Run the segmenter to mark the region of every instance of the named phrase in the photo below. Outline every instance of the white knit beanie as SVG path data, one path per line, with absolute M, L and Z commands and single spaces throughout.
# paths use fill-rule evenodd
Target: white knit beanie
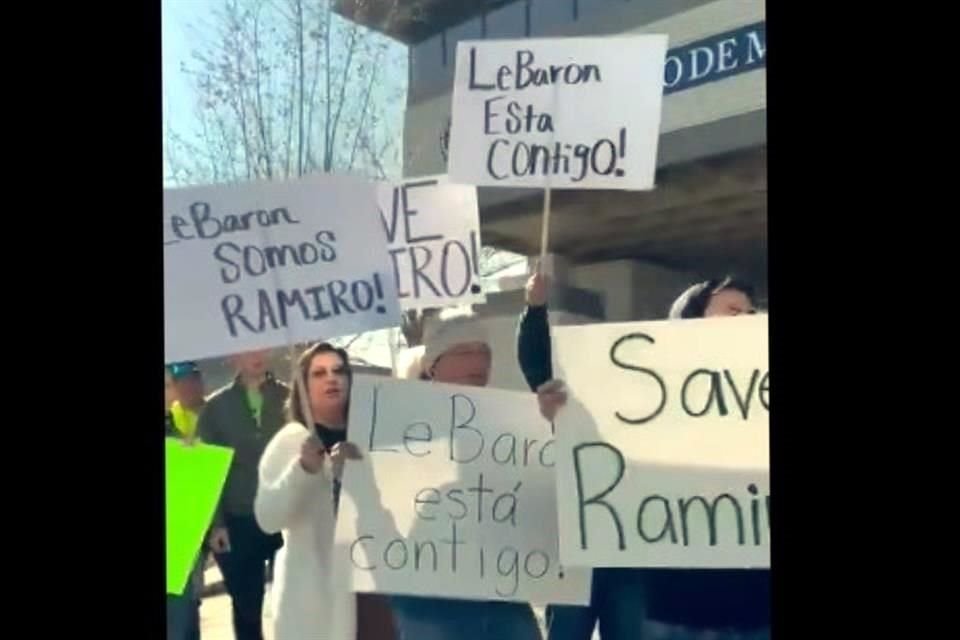
M 483 343 L 489 350 L 489 345 L 487 333 L 479 318 L 473 313 L 471 307 L 453 307 L 441 311 L 439 315 L 434 318 L 428 318 L 425 323 L 423 336 L 424 352 L 421 361 L 421 371 L 429 371 L 438 358 L 446 352 L 457 345 L 470 343 Z

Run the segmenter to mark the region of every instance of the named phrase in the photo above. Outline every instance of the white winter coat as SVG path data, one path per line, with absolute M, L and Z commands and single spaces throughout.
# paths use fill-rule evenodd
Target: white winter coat
M 307 473 L 299 464 L 300 448 L 310 434 L 301 424 L 291 422 L 277 433 L 266 448 L 259 466 L 259 481 L 255 504 L 255 514 L 260 527 L 268 533 L 282 532 L 285 544 L 276 557 L 273 590 L 274 640 L 355 640 L 355 596 L 349 589 L 349 577 L 333 570 L 333 550 L 335 523 L 333 504 L 332 464 L 325 458 L 323 470 L 315 474 Z

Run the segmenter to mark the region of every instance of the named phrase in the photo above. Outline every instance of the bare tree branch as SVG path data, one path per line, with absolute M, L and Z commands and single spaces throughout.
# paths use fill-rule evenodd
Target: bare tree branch
M 304 46 L 303 37 L 304 33 L 303 12 L 303 7 L 302 0 L 295 0 L 298 50 L 298 111 L 299 115 L 298 138 L 298 176 L 304 175 L 304 138 L 305 134 L 304 121 L 305 114 L 304 111 L 304 83 L 305 79 L 304 56 Z
M 171 181 L 179 183 L 203 179 L 215 181 L 289 177 L 320 169 L 330 172 L 343 168 L 382 178 L 397 173 L 400 137 L 395 132 L 398 100 L 394 100 L 395 75 L 388 69 L 403 63 L 401 56 L 387 53 L 393 45 L 381 34 L 361 28 L 334 13 L 330 0 L 224 0 L 208 22 L 189 25 L 194 48 L 182 71 L 196 93 L 196 113 L 191 134 L 168 146 L 175 157 L 168 167 Z M 190 150 L 181 142 L 188 138 L 196 140 Z M 178 133 L 177 122 L 170 123 L 171 128 Z M 395 19 L 391 11 L 385 22 Z
M 252 52 L 254 60 L 254 77 L 256 98 L 255 119 L 260 137 L 260 146 L 256 155 L 258 172 L 262 159 L 265 165 L 265 172 L 268 179 L 273 177 L 272 166 L 272 154 L 268 151 L 270 146 L 266 129 L 267 119 L 263 106 L 263 98 L 261 78 L 262 63 L 260 56 L 260 45 L 259 32 L 260 22 L 259 18 L 262 5 L 258 3 L 253 16 L 253 33 Z
M 367 88 L 361 108 L 361 115 L 359 124 L 355 131 L 354 140 L 352 147 L 348 166 L 348 170 L 353 170 L 361 132 L 364 130 L 364 124 L 367 114 L 373 87 L 377 76 L 377 71 L 379 67 L 380 55 L 381 51 L 376 55 Z
M 331 171 L 333 164 L 333 153 L 336 139 L 337 131 L 343 109 L 345 94 L 351 65 L 357 46 L 357 32 L 358 28 L 355 23 L 350 30 L 350 38 L 344 66 L 336 112 L 331 127 L 331 133 L 326 152 L 325 165 L 325 171 Z
M 324 154 L 324 169 L 329 171 L 326 160 L 327 149 L 329 148 L 331 137 L 331 111 L 332 107 L 331 86 L 331 79 L 332 75 L 330 51 L 330 38 L 332 19 L 332 4 L 331 0 L 326 0 L 326 8 L 325 31 L 324 43 L 325 53 L 325 77 L 326 81 L 325 104 L 325 110 L 326 114 L 325 121 Z

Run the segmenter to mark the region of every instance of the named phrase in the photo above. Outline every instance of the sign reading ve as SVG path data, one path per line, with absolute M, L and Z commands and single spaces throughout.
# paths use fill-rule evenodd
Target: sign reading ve
M 443 176 L 414 179 L 398 184 L 381 184 L 379 192 L 380 215 L 387 238 L 401 306 L 404 310 L 486 302 L 480 275 L 480 228 L 476 188 L 472 186 L 449 184 Z

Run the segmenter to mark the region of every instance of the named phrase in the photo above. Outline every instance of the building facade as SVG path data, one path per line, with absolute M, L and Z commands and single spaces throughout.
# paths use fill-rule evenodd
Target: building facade
M 672 298 L 694 281 L 733 272 L 757 283 L 761 305 L 765 303 L 767 286 L 766 71 L 765 9 L 762 0 L 428 0 L 400 1 L 391 19 L 368 9 L 393 3 L 366 0 L 366 14 L 357 11 L 357 0 L 341 0 L 340 14 L 379 29 L 409 46 L 409 84 L 404 136 L 404 172 L 407 177 L 445 173 L 457 42 L 465 40 L 654 33 L 668 34 L 669 41 L 664 70 L 664 95 L 655 190 L 647 192 L 572 190 L 553 191 L 549 250 L 556 256 L 556 279 L 572 321 L 588 319 L 614 321 L 664 318 Z M 483 243 L 532 256 L 539 253 L 542 193 L 536 189 L 478 188 Z M 491 297 L 491 308 L 515 303 L 517 298 L 506 293 Z

